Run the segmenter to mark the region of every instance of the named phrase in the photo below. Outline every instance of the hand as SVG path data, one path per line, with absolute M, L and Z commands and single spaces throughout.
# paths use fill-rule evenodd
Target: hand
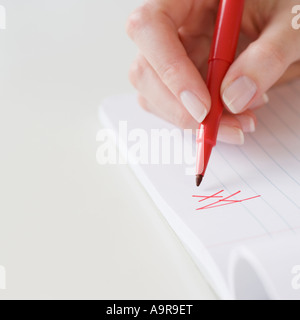
M 130 71 L 130 80 L 139 92 L 139 103 L 145 109 L 182 128 L 190 128 L 196 130 L 209 112 L 211 105 L 211 99 L 205 83 L 205 78 L 207 71 L 207 62 L 217 14 L 219 0 L 187 0 L 183 1 L 165 0 L 148 0 L 144 5 L 133 12 L 128 21 L 127 32 L 139 48 L 140 52 Z M 255 132 L 256 120 L 253 109 L 263 105 L 268 102 L 267 91 L 276 83 L 300 76 L 300 30 L 293 30 L 291 23 L 293 18 L 292 11 L 295 1 L 291 0 L 246 0 L 238 52 L 239 56 L 230 68 L 222 84 L 221 93 L 226 110 L 222 118 L 220 126 L 218 140 L 234 144 L 244 144 L 244 132 Z

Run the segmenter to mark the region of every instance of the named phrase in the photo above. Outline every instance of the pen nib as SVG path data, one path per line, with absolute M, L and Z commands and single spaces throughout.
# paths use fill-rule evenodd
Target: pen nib
M 197 187 L 199 187 L 203 179 L 203 175 L 196 175 L 196 183 Z

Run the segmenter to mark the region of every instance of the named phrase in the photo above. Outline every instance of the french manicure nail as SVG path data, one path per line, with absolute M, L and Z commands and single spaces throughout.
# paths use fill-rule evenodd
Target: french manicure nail
M 264 93 L 262 97 L 265 104 L 268 104 L 270 101 L 268 94 L 265 93 L 265 95 Z
M 239 128 L 221 124 L 219 128 L 218 137 L 218 141 L 224 142 L 229 144 L 242 145 L 244 144 L 244 135 L 243 131 Z
M 188 111 L 198 123 L 201 123 L 205 118 L 207 114 L 207 110 L 205 106 L 196 95 L 188 91 L 185 91 L 181 93 L 180 97 L 183 104 Z
M 233 82 L 230 86 L 226 88 L 223 94 L 223 101 L 232 112 L 236 114 L 242 112 L 252 99 L 255 95 L 257 91 L 257 86 L 252 80 L 245 76 L 242 76 Z
M 269 98 L 267 94 L 265 94 L 263 95 L 257 99 L 255 99 L 254 103 L 249 106 L 249 109 L 255 109 L 259 107 L 263 106 L 269 103 Z
M 255 132 L 256 128 L 256 123 L 254 119 L 251 116 L 242 114 L 243 115 L 238 115 L 236 116 L 242 127 L 243 131 L 244 132 L 251 133 Z

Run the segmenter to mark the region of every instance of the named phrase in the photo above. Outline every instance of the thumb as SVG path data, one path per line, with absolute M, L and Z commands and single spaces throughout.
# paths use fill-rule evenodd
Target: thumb
M 223 101 L 227 108 L 234 114 L 242 113 L 258 99 L 262 97 L 281 77 L 292 63 L 299 59 L 300 45 L 299 38 L 300 34 L 291 28 L 289 23 L 285 17 L 278 15 L 264 31 L 259 38 L 248 46 L 248 47 L 231 66 L 224 79 L 221 90 Z

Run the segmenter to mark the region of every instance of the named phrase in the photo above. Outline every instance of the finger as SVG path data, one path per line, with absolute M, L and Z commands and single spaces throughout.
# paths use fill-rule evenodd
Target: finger
M 131 68 L 130 77 L 132 84 L 140 91 L 139 99 L 139 103 L 143 109 L 154 114 L 175 125 L 186 129 L 191 128 L 195 133 L 199 126 L 199 125 L 181 105 L 160 80 L 157 75 L 141 54 Z M 227 143 L 239 145 L 243 144 L 244 140 L 243 132 L 252 132 L 255 130 L 256 122 L 256 118 L 253 112 L 249 110 L 238 116 L 225 111 L 221 120 L 219 131 L 218 140 Z
M 256 121 L 255 117 L 249 116 L 251 115 L 239 115 L 236 119 L 233 115 L 229 116 L 232 118 L 223 118 L 220 123 L 217 140 L 220 142 L 236 145 L 244 145 L 244 133 L 253 132 L 255 131 Z M 157 116 L 161 117 L 161 115 L 155 107 L 154 109 L 152 104 L 146 99 L 143 96 L 139 95 L 138 100 L 140 105 L 144 110 L 154 112 Z M 199 126 L 197 122 L 192 122 L 190 127 L 196 135 L 196 131 Z
M 255 114 L 252 111 L 248 110 L 243 113 L 238 115 L 234 115 L 230 113 L 225 111 L 222 117 L 220 124 L 218 135 L 218 141 L 236 145 L 240 145 L 244 144 L 244 133 L 251 133 L 255 131 L 257 122 Z
M 245 129 L 245 126 L 249 127 L 250 125 L 248 121 L 246 116 L 244 121 L 243 119 L 242 125 L 239 120 L 235 119 L 233 115 L 231 115 L 232 119 L 228 120 L 223 119 L 220 124 L 218 134 L 217 141 L 225 143 L 235 145 L 244 145 L 244 139 L 243 126 Z M 138 100 L 143 109 L 147 111 L 154 111 L 154 115 L 155 114 L 161 117 L 160 113 L 159 113 L 155 107 L 154 109 L 152 104 L 142 96 L 139 96 Z M 199 126 L 197 122 L 193 122 L 190 127 L 193 131 L 195 135 Z
M 217 139 L 220 142 L 228 143 L 229 144 L 242 145 L 244 142 L 244 135 L 240 122 L 231 114 L 224 114 L 222 117 L 219 128 Z
M 269 103 L 269 96 L 267 94 L 263 94 L 261 97 L 258 97 L 249 105 L 249 109 L 254 110 L 255 110 Z
M 294 80 L 295 79 L 300 77 L 300 61 L 298 61 L 289 66 L 287 70 L 284 75 L 280 78 L 276 84 L 277 85 Z
M 298 59 L 300 54 L 300 34 L 296 32 L 290 26 L 290 16 L 288 10 L 282 12 L 276 15 L 260 36 L 258 40 L 254 41 L 239 57 L 230 68 L 222 84 L 221 92 L 224 103 L 230 111 L 236 114 L 244 111 L 253 103 L 256 98 L 261 96 L 280 79 L 290 65 Z
M 210 109 L 210 96 L 204 81 L 196 67 L 188 55 L 178 35 L 178 30 L 188 16 L 189 13 L 192 8 L 193 1 L 178 1 L 175 6 L 172 1 L 157 0 L 156 2 L 150 1 L 132 14 L 129 20 L 127 28 L 128 34 L 135 42 L 147 60 L 158 75 L 161 80 L 177 99 L 189 112 L 194 118 L 199 123 L 203 121 Z
M 211 40 L 212 39 L 205 35 L 199 35 L 201 36 L 193 37 L 194 38 L 187 37 L 181 38 L 181 40 L 183 44 L 187 51 L 187 53 L 189 57 L 199 71 L 202 71 L 204 66 L 208 66 L 208 61 L 210 49 Z M 207 75 L 206 74 L 202 74 L 202 77 Z
M 224 117 L 221 121 L 219 128 L 217 140 L 224 143 L 236 145 L 244 145 L 244 133 L 251 132 L 255 131 L 256 122 L 255 117 L 250 116 L 246 115 L 239 115 L 238 117 L 231 114 L 228 118 Z M 149 101 L 142 96 L 140 94 L 138 100 L 141 106 L 144 110 L 152 112 L 158 116 L 164 118 L 160 113 L 158 109 L 153 107 Z M 195 122 L 191 122 L 190 129 L 192 129 L 195 135 L 199 126 L 197 122 L 193 121 Z M 168 119 L 164 119 L 168 121 Z
M 134 87 L 139 91 L 140 95 L 139 101 L 142 107 L 148 111 L 181 128 L 186 129 L 191 129 L 195 130 L 199 127 L 199 123 L 195 120 L 185 108 L 181 105 L 173 94 L 169 90 L 160 79 L 156 73 L 145 59 L 140 55 L 133 65 L 130 71 L 130 79 Z
M 191 128 L 195 133 L 199 126 L 199 125 L 177 101 L 160 80 L 144 58 L 140 56 L 132 68 L 130 77 L 133 84 L 140 92 L 139 99 L 139 103 L 143 109 L 156 115 L 173 124 L 182 128 Z M 255 131 L 256 121 L 255 115 L 249 110 L 238 116 L 225 112 L 221 120 L 218 137 L 218 141 L 238 145 L 242 145 L 244 142 L 244 136 L 243 132 L 251 132 Z M 147 84 L 151 83 L 150 88 Z
M 236 115 L 235 117 L 239 122 L 244 133 L 251 133 L 255 132 L 257 123 L 257 119 L 254 113 L 250 110 L 246 110 L 244 113 Z

